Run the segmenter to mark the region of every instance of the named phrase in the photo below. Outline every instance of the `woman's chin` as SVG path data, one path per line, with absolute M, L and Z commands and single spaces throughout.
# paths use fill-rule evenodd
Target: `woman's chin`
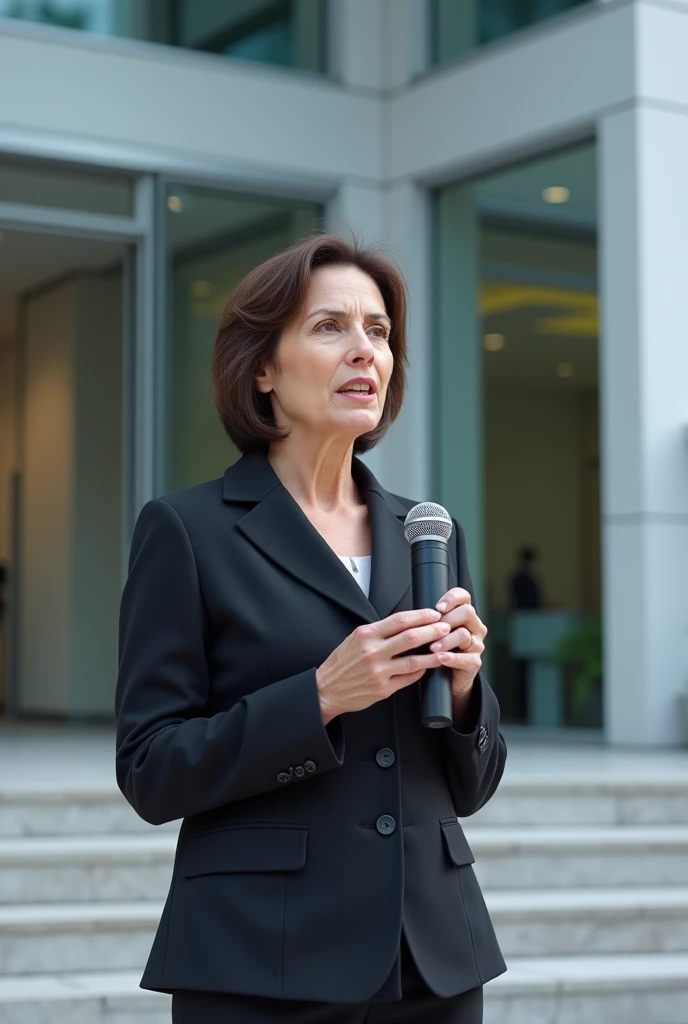
M 347 416 L 340 416 L 336 418 L 336 425 L 339 429 L 348 431 L 356 435 L 369 431 L 375 428 L 379 422 L 380 416 L 377 410 L 367 410 L 361 409 L 350 412 Z

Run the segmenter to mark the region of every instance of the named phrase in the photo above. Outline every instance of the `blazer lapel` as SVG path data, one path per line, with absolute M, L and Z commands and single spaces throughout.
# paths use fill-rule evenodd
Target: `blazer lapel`
M 263 452 L 251 452 L 242 456 L 225 472 L 223 480 L 223 501 L 230 503 L 249 503 L 253 505 L 237 523 L 237 528 L 270 559 L 297 579 L 305 583 L 365 622 L 372 622 L 388 616 L 399 603 L 411 586 L 410 550 L 402 529 L 407 509 L 379 483 L 366 464 L 354 456 L 352 460 L 352 474 L 367 503 L 371 523 L 372 551 L 370 594 L 368 598 L 334 551 L 312 524 L 290 493 L 283 485 Z

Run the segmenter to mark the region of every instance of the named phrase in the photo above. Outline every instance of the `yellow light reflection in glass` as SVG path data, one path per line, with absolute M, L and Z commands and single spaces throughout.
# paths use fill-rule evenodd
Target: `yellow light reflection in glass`
M 497 333 L 489 333 L 484 336 L 484 347 L 487 351 L 494 352 L 501 351 L 505 346 L 505 339 L 504 335 Z
M 543 190 L 542 195 L 544 201 L 551 204 L 562 204 L 567 202 L 570 197 L 570 190 L 564 186 L 551 186 Z
M 482 284 L 480 299 L 480 312 L 483 317 L 495 316 L 530 310 L 536 313 L 549 313 L 545 316 L 536 316 L 534 323 L 535 332 L 539 334 L 559 335 L 596 338 L 599 330 L 599 301 L 596 292 L 542 285 L 521 284 L 509 282 L 487 281 Z

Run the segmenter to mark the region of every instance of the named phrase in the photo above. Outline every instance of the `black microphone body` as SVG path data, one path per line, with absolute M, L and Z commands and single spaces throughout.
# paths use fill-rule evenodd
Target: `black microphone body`
M 434 608 L 437 602 L 449 589 L 449 560 L 447 542 L 444 538 L 427 536 L 414 541 L 411 545 L 412 598 L 414 609 Z M 451 726 L 453 719 L 452 708 L 451 669 L 445 665 L 427 669 L 419 681 L 421 724 L 429 728 L 445 728 Z M 430 653 L 429 644 L 417 649 L 417 653 L 424 654 Z

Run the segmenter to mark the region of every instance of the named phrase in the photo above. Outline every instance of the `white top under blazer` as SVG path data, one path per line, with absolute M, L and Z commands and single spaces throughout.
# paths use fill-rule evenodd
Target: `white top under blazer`
M 338 556 L 343 563 L 349 570 L 351 574 L 356 580 L 367 597 L 369 596 L 372 556 Z

